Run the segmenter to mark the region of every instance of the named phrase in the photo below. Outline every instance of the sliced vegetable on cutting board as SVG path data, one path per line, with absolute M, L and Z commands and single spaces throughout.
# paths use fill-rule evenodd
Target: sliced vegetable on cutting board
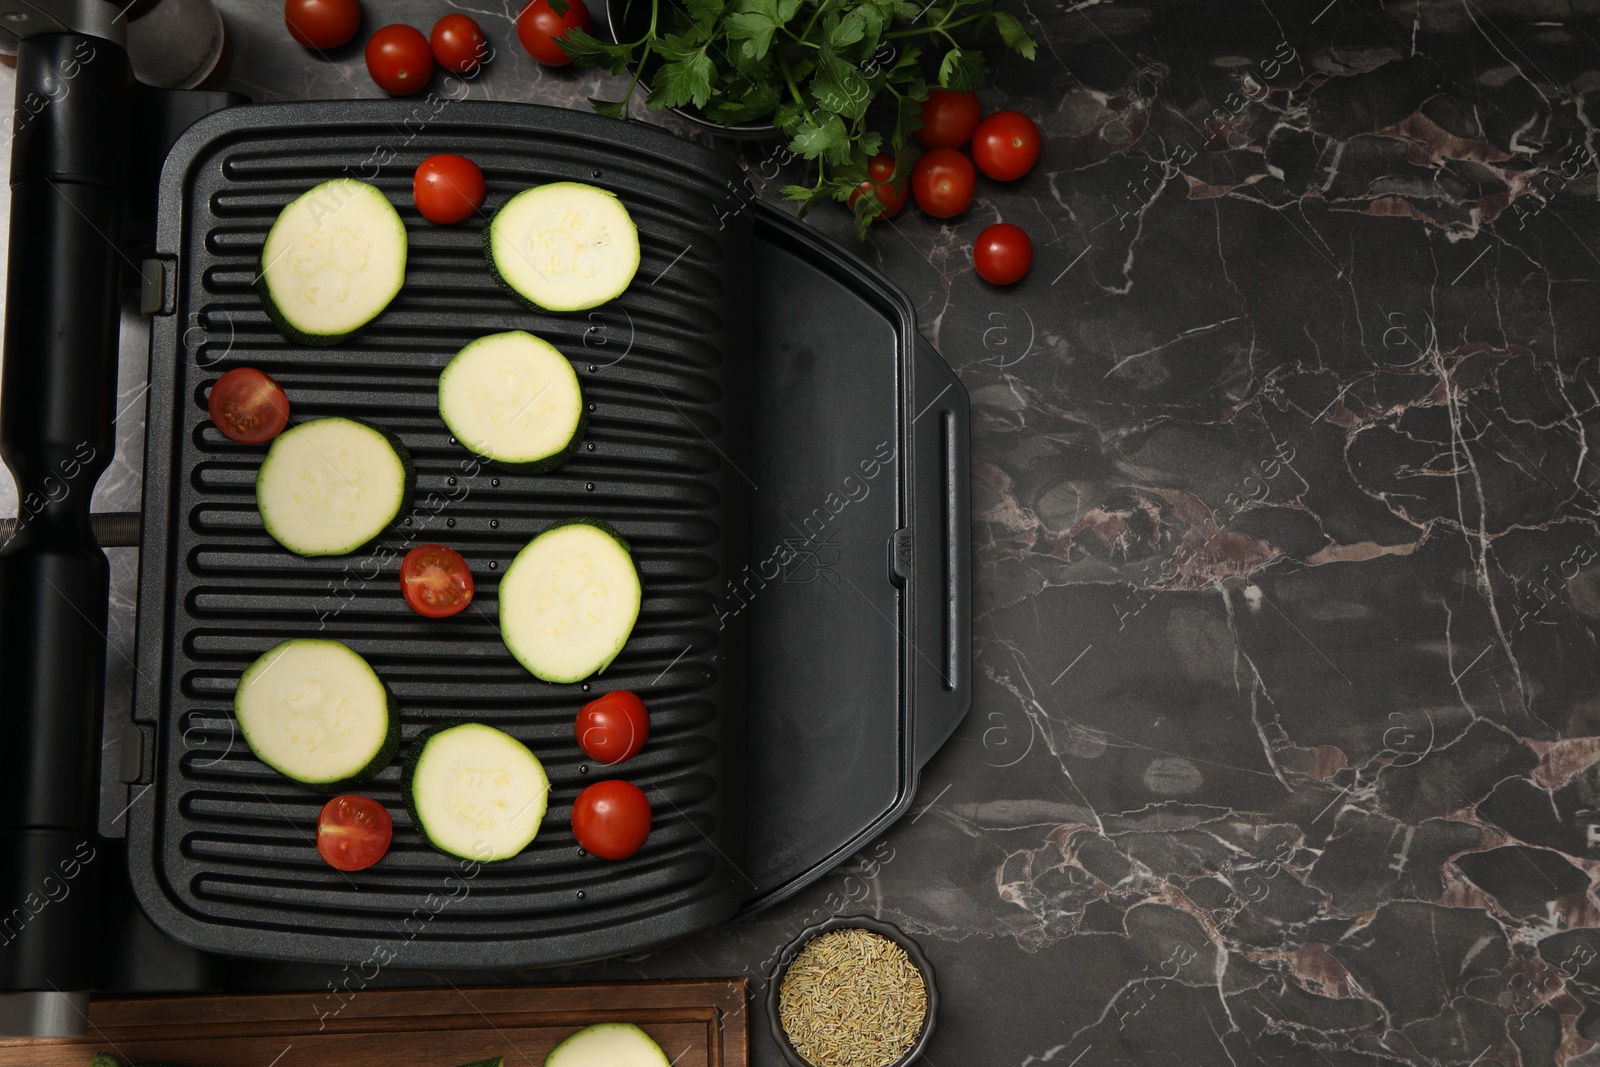
M 439 414 L 453 435 L 470 450 L 489 459 L 537 473 L 557 466 L 576 450 L 587 422 L 584 399 L 577 375 L 567 357 L 547 342 L 521 330 L 483 336 L 463 347 L 439 375 Z
M 647 797 L 638 787 L 626 781 L 614 779 L 594 783 L 581 791 L 574 803 L 571 819 L 575 837 L 585 850 L 604 859 L 619 860 L 634 855 L 647 839 L 652 823 L 652 812 Z
M 404 278 L 407 255 L 406 231 L 399 215 L 381 191 L 355 179 L 339 178 L 320 183 L 288 204 L 280 213 L 263 244 L 259 289 L 268 314 L 289 340 L 312 345 L 330 345 L 351 336 L 382 312 L 399 292 Z
M 407 802 L 416 825 L 436 848 L 454 856 L 486 862 L 510 859 L 534 840 L 547 807 L 549 782 L 541 763 L 523 743 L 493 727 L 478 723 L 465 723 L 423 732 L 412 745 L 407 761 Z
M 670 1067 L 671 1062 L 657 1043 L 639 1027 L 629 1023 L 600 1023 L 581 1029 L 552 1049 L 544 1061 L 544 1067 Z
M 267 532 L 284 547 L 303 556 L 337 555 L 353 551 L 379 535 L 400 513 L 408 497 L 413 475 L 408 454 L 398 440 L 372 426 L 349 419 L 334 417 L 307 422 L 282 433 L 274 441 L 257 473 L 256 500 Z
M 535 676 L 549 682 L 572 683 L 604 671 L 624 646 L 638 617 L 643 592 L 629 546 L 616 530 L 599 520 L 583 518 L 553 525 L 529 542 L 508 567 L 498 590 L 501 635 L 511 653 Z
M 638 271 L 640 254 L 637 230 L 628 212 L 614 193 L 584 183 L 560 182 L 533 187 L 512 197 L 496 213 L 485 230 L 485 246 L 492 274 L 502 285 L 540 310 L 575 311 L 595 307 L 623 293 Z
M 443 618 L 458 614 L 470 604 L 475 591 L 475 583 L 467 563 L 459 553 L 449 547 L 435 544 L 426 544 L 413 547 L 403 559 L 400 570 L 400 583 L 404 597 L 411 608 L 426 618 Z
M 350 648 L 339 641 L 303 638 L 286 641 L 265 652 L 243 673 L 235 694 L 234 711 L 243 739 L 259 760 L 286 776 L 307 785 L 318 786 L 360 781 L 375 774 L 390 762 L 399 747 L 399 721 L 386 688 L 368 663 Z
M 269 376 L 255 368 L 237 367 L 223 374 L 213 386 L 207 399 L 208 412 L 213 422 L 223 434 L 234 441 L 246 444 L 261 444 L 272 440 L 286 427 L 289 417 L 289 404 L 284 390 Z
M 392 839 L 392 819 L 382 804 L 372 798 L 356 794 L 344 794 L 328 801 L 321 810 L 317 823 L 316 846 L 320 855 L 330 866 L 346 872 L 362 870 L 373 865 L 386 854 Z

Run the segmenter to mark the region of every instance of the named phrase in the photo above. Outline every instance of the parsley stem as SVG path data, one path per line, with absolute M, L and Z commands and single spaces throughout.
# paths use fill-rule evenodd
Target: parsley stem
M 815 10 L 807 23 L 801 36 L 804 38 L 809 38 L 817 22 L 820 17 L 833 0 L 820 0 Z
M 807 119 L 815 124 L 815 120 L 795 81 L 791 70 L 781 54 L 775 54 L 788 88 Z
M 911 28 L 889 32 L 882 35 L 882 39 L 896 39 L 924 35 L 941 34 L 953 40 L 946 31 L 978 20 L 990 17 L 991 13 L 986 10 L 949 23 L 941 22 L 935 25 L 918 28 Z

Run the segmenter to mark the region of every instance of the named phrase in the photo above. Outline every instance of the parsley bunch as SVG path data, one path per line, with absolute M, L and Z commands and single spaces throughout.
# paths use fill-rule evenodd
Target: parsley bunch
M 935 58 L 937 85 L 959 91 L 975 89 L 988 74 L 984 57 L 973 45 L 979 31 L 992 24 L 1005 44 L 1032 60 L 1036 44 L 1017 18 L 998 8 L 998 0 L 931 0 L 924 7 L 911 0 L 626 0 L 650 5 L 649 27 L 639 39 L 608 44 L 579 29 L 569 29 L 559 43 L 578 64 L 633 74 L 622 100 L 590 99 L 597 112 L 625 119 L 642 72 L 650 71 L 646 107 L 657 109 L 691 105 L 723 126 L 765 120 L 780 128 L 795 154 L 817 163 L 814 184 L 785 186 L 783 193 L 804 211 L 821 198 L 845 201 L 867 177 L 867 160 L 887 147 L 898 160 L 892 181 L 898 184 L 911 170 L 906 150 L 918 125 Z M 856 206 L 858 235 L 883 210 L 875 195 L 861 196 Z

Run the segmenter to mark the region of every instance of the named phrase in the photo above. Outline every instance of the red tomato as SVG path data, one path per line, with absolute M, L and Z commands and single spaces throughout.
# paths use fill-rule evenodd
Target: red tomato
M 1034 122 L 1025 115 L 1012 110 L 1003 110 L 994 113 L 980 123 L 972 138 L 972 154 L 978 168 L 988 177 L 1003 181 L 1015 180 L 1027 173 L 1038 159 L 1041 148 L 1040 132 Z
M 439 224 L 453 224 L 469 217 L 481 206 L 486 194 L 485 178 L 477 165 L 462 156 L 444 153 L 431 156 L 422 162 L 414 173 L 413 192 L 417 208 L 426 219 Z
M 573 830 L 580 846 L 594 855 L 613 860 L 624 859 L 638 850 L 647 838 L 651 826 L 652 814 L 648 800 L 639 788 L 623 780 L 608 780 L 592 784 L 581 792 L 574 803 L 572 818 Z
M 384 856 L 391 843 L 393 830 L 391 817 L 383 805 L 367 796 L 347 794 L 330 799 L 322 809 L 317 824 L 316 846 L 319 853 L 328 864 L 342 871 L 357 871 L 371 866 Z
M 648 712 L 641 699 L 631 691 L 617 690 L 606 694 L 587 704 L 580 710 L 575 723 L 575 731 L 578 744 L 589 757 L 608 766 L 618 764 L 636 755 L 648 738 L 649 730 Z
M 905 180 L 902 178 L 897 187 L 890 182 L 896 163 L 895 157 L 888 153 L 879 153 L 870 158 L 868 165 L 869 180 L 861 182 L 849 197 L 848 205 L 852 211 L 856 209 L 857 203 L 863 195 L 875 194 L 883 209 L 878 217 L 891 218 L 901 210 L 906 198 Z
M 981 232 L 974 246 L 973 259 L 976 271 L 985 280 L 998 285 L 1010 285 L 1025 276 L 1031 266 L 1033 255 L 1031 240 L 1022 228 L 1008 223 L 1000 223 L 989 226 Z
M 285 25 L 291 37 L 303 46 L 320 50 L 336 48 L 351 40 L 360 26 L 361 12 L 358 0 L 286 0 L 284 7 Z
M 457 13 L 444 16 L 433 27 L 430 37 L 431 51 L 438 64 L 448 70 L 458 73 L 466 73 L 472 70 L 487 56 L 488 48 L 486 40 L 478 24 L 469 16 Z
M 975 176 L 972 162 L 954 148 L 935 148 L 923 155 L 913 170 L 911 184 L 916 203 L 927 214 L 940 218 L 947 218 L 959 214 L 969 206 L 974 196 Z
M 397 95 L 413 93 L 425 87 L 433 71 L 433 54 L 427 37 L 412 26 L 401 24 L 393 24 L 378 29 L 368 40 L 365 50 L 366 65 L 374 82 L 386 92 Z
M 983 117 L 982 106 L 973 92 L 959 92 L 941 88 L 933 88 L 921 107 L 922 126 L 914 134 L 918 141 L 928 148 L 962 148 L 968 143 Z
M 524 48 L 540 63 L 552 66 L 566 66 L 574 60 L 564 52 L 557 41 L 568 29 L 577 28 L 586 31 L 592 30 L 592 23 L 583 0 L 566 0 L 565 14 L 557 14 L 549 0 L 531 0 L 519 14 L 516 24 L 517 35 Z
M 406 601 L 412 609 L 429 618 L 441 618 L 454 615 L 464 610 L 471 602 L 475 587 L 471 572 L 462 556 L 450 547 L 434 544 L 424 544 L 412 548 L 403 559 L 400 571 L 400 582 Z
M 271 377 L 254 368 L 240 367 L 227 372 L 213 385 L 207 403 L 210 417 L 220 431 L 232 440 L 246 444 L 261 444 L 271 440 L 286 428 L 289 416 L 289 403 L 283 390 Z

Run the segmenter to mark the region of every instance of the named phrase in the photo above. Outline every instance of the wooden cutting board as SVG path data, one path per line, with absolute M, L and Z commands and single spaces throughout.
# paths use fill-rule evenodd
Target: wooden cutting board
M 399 990 L 358 990 L 339 999 L 327 991 L 288 994 L 108 999 L 91 1001 L 88 1038 L 67 1040 L 0 1039 L 0 1067 L 86 1067 L 94 1052 L 107 1051 L 134 1063 L 166 1059 L 194 1067 L 449 1067 L 502 1054 L 508 1067 L 541 1067 L 547 1052 L 578 1028 L 596 1022 L 632 1022 L 656 1039 L 675 1067 L 748 1067 L 747 989 L 744 978 L 536 986 Z

